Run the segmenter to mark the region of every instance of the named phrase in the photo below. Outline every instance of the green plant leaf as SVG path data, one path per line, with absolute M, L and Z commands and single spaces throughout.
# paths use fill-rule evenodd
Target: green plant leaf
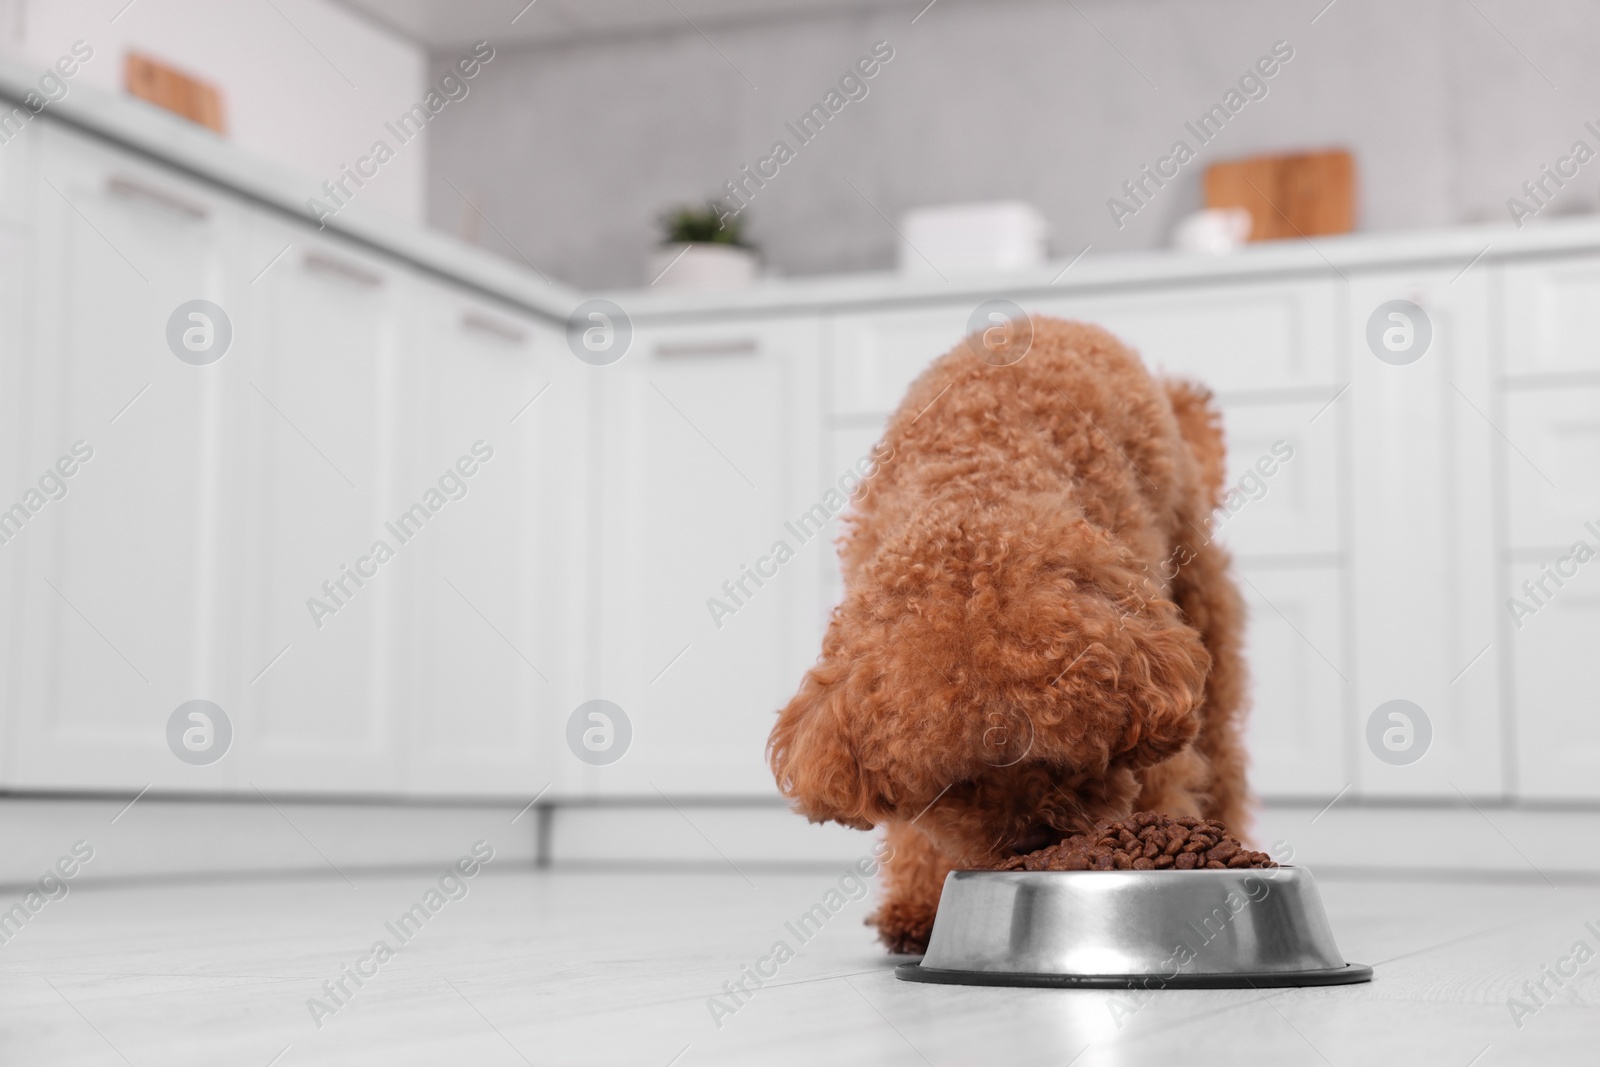
M 660 218 L 662 229 L 662 245 L 682 243 L 714 243 L 746 248 L 752 247 L 744 237 L 744 218 L 731 216 L 725 220 L 715 204 L 708 202 L 704 208 L 681 206 L 664 213 Z

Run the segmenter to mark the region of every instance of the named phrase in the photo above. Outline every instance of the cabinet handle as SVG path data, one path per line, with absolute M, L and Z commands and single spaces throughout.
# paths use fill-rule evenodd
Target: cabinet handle
M 107 179 L 106 188 L 111 195 L 150 202 L 198 221 L 208 219 L 211 214 L 211 207 L 126 175 L 113 175 Z
M 523 329 L 494 317 L 475 311 L 467 311 L 462 314 L 461 325 L 463 329 L 489 334 L 513 344 L 521 344 L 527 339 L 527 332 Z
M 676 359 L 683 358 L 753 356 L 759 353 L 759 342 L 752 338 L 744 338 L 721 341 L 704 341 L 667 344 L 658 344 L 655 351 L 658 358 Z
M 366 287 L 375 288 L 381 287 L 386 281 L 381 274 L 338 257 L 317 251 L 312 251 L 305 254 L 303 264 L 306 269 L 313 271 L 332 274 Z

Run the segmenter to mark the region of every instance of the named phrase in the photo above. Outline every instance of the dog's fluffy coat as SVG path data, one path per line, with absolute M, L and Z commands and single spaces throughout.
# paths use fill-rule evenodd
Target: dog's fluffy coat
M 777 719 L 768 752 L 780 788 L 808 818 L 864 828 L 887 824 L 891 853 L 882 905 L 872 920 L 892 952 L 924 949 L 946 872 L 1042 847 L 1104 819 L 1146 809 L 1212 818 L 1241 833 L 1247 800 L 1241 740 L 1244 676 L 1238 647 L 1244 608 L 1209 529 L 1224 478 L 1222 426 L 1207 391 L 1186 382 L 1156 382 L 1133 353 L 1098 327 L 1034 317 L 1031 350 L 1004 367 L 972 339 L 939 359 L 914 383 L 885 433 L 886 459 L 858 498 L 840 549 L 847 591 L 829 623 L 820 658 Z

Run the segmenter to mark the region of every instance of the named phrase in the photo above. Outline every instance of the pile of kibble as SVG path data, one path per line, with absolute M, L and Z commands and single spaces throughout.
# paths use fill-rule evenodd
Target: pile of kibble
M 1249 850 L 1227 833 L 1221 823 L 1190 817 L 1173 818 L 1147 810 L 1120 821 L 1100 820 L 1093 830 L 1071 836 L 1053 845 L 1025 855 L 1015 856 L 998 865 L 999 870 L 1047 871 L 1270 868 L 1278 866 L 1266 853 Z

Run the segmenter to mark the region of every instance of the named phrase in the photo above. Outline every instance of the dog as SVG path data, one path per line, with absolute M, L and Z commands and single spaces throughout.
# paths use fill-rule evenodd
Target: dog
M 820 655 L 772 729 L 767 754 L 780 791 L 809 819 L 863 829 L 887 826 L 888 859 L 881 905 L 869 919 L 891 953 L 924 952 L 946 874 L 953 869 L 983 868 L 1141 809 L 1220 820 L 1237 835 L 1245 831 L 1248 797 L 1241 737 L 1246 678 L 1239 645 L 1245 607 L 1229 575 L 1230 558 L 1211 538 L 1211 512 L 1222 503 L 1225 452 L 1221 418 L 1208 390 L 1186 381 L 1153 379 L 1136 354 L 1100 327 L 1034 316 L 996 345 L 989 334 L 975 335 L 933 363 L 910 388 L 876 453 L 884 459 L 857 492 L 839 547 L 846 590 L 827 627 Z

